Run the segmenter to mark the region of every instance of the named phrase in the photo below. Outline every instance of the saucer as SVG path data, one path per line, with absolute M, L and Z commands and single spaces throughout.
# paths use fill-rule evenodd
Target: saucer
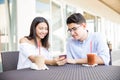
M 82 64 L 82 66 L 89 67 L 94 67 L 98 65 L 98 64 L 89 65 L 87 64 Z

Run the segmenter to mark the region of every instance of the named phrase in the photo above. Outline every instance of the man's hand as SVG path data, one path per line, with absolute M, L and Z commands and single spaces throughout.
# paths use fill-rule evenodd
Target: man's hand
M 74 59 L 67 59 L 67 63 L 76 64 L 76 60 Z

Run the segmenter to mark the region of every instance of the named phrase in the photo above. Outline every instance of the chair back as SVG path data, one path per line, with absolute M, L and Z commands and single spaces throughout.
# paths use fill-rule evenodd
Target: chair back
M 112 65 L 112 58 L 111 51 L 113 50 L 109 50 L 109 51 L 110 58 L 109 65 Z
M 17 69 L 18 59 L 19 55 L 19 51 L 8 51 L 4 52 L 1 52 L 1 56 L 2 64 L 3 73 L 5 71 L 12 70 L 16 70 Z

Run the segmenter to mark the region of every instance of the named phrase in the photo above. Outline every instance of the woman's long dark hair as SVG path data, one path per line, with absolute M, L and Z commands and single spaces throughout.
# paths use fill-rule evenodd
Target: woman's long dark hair
M 49 26 L 48 22 L 45 18 L 41 17 L 35 17 L 33 21 L 32 22 L 30 29 L 30 33 L 28 37 L 27 35 L 26 38 L 30 40 L 33 39 L 34 39 L 36 47 L 39 45 L 37 45 L 36 34 L 36 26 L 40 23 L 45 22 L 47 24 L 48 28 L 48 33 L 42 40 L 41 38 L 42 46 L 48 49 L 49 47 L 48 39 L 49 37 Z

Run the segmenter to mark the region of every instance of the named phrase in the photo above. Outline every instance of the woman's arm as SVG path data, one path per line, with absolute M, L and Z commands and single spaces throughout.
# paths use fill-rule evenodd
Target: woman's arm
M 63 57 L 59 58 L 55 58 L 51 60 L 45 60 L 45 64 L 52 65 L 63 65 L 68 61 Z

